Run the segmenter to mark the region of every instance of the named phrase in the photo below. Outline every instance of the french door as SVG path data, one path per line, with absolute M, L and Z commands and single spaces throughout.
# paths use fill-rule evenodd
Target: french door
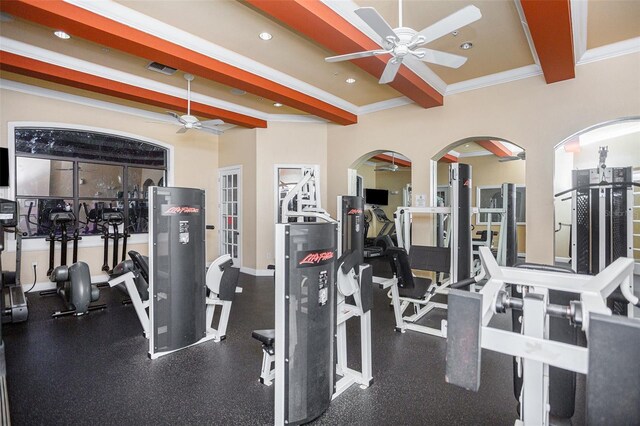
M 219 229 L 220 255 L 226 254 L 230 254 L 233 260 L 234 266 L 241 267 L 241 220 L 242 210 L 241 206 L 242 172 L 241 166 L 234 166 L 219 169 L 219 210 L 220 214 L 219 221 Z

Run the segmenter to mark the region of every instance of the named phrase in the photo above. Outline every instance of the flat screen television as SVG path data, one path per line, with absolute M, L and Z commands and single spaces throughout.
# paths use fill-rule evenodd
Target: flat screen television
M 375 189 L 365 188 L 365 203 L 368 204 L 380 206 L 384 206 L 388 205 L 388 195 L 389 191 L 382 189 Z
M 9 163 L 8 148 L 0 148 L 0 187 L 9 187 Z

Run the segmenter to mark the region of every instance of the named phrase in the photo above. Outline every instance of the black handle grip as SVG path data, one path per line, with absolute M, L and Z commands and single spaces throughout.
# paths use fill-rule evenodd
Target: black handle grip
M 214 230 L 215 228 L 215 226 L 213 225 L 206 225 L 206 229 L 209 230 Z
M 471 285 L 476 283 L 476 281 L 475 277 L 471 277 L 457 282 L 450 285 L 450 288 L 455 289 L 462 289 L 470 286 Z

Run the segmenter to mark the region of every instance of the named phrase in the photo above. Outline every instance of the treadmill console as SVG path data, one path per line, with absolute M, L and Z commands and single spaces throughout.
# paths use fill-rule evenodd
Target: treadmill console
M 0 225 L 7 227 L 13 227 L 17 225 L 17 219 L 18 215 L 17 210 L 17 204 L 15 201 L 3 199 L 0 199 Z

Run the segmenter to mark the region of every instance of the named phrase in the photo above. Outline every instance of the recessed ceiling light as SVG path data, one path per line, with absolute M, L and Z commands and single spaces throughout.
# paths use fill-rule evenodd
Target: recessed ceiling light
M 355 83 L 357 81 L 353 78 L 347 78 L 345 81 L 346 83 L 351 84 Z
M 281 107 L 284 105 L 281 103 L 277 102 L 273 104 L 275 107 Z
M 469 144 L 465 144 L 464 147 L 468 148 L 470 145 Z
M 65 32 L 60 30 L 58 30 L 54 32 L 54 35 L 58 37 L 59 38 L 66 40 L 71 38 L 71 36 Z
M 454 31 L 451 33 L 454 37 L 458 35 L 459 33 L 459 31 L 455 30 L 457 31 Z
M 231 88 L 231 93 L 235 95 L 241 96 L 246 94 L 247 93 L 246 91 L 241 89 L 233 88 L 232 90 Z
M 474 45 L 470 42 L 465 42 L 460 45 L 460 48 L 464 50 L 468 50 L 472 48 L 473 46 Z
M 265 41 L 271 40 L 273 36 L 269 33 L 267 32 L 263 32 L 259 34 L 259 38 Z

